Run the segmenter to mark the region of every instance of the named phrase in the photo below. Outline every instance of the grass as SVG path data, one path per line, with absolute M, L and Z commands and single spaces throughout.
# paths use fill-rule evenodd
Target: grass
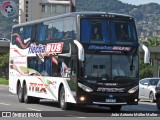
M 3 77 L 0 77 L 0 85 L 8 85 L 8 83 L 9 81 L 5 79 L 7 78 Z

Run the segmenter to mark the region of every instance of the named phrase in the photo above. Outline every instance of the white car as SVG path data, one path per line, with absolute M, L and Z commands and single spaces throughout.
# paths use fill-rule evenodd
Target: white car
M 0 38 L 0 41 L 8 41 L 9 43 L 10 40 L 6 38 Z
M 156 99 L 156 95 L 155 97 L 156 93 L 156 89 L 155 89 L 157 85 L 160 80 L 160 78 L 143 78 L 145 79 L 141 79 L 139 82 L 139 99 L 147 100 L 151 100 L 149 101 L 154 102 Z

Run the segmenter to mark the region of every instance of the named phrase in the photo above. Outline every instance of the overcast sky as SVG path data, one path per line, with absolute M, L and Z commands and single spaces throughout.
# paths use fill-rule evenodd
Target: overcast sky
M 160 4 L 160 0 L 118 0 L 121 1 L 125 3 L 136 5 L 144 4 L 148 3 L 152 3 L 150 2 L 155 3 L 156 3 Z

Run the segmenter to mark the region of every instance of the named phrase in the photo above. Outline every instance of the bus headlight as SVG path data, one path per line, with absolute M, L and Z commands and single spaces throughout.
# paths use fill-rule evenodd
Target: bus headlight
M 136 92 L 138 90 L 138 86 L 133 87 L 132 89 L 128 90 L 128 93 L 132 93 L 131 94 Z
M 90 88 L 80 83 L 78 83 L 78 86 L 84 90 L 84 91 L 88 92 L 92 92 L 93 90 Z

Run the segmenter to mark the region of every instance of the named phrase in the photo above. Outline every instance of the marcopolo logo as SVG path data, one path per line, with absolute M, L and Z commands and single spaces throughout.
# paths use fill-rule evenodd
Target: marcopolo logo
M 10 0 L 11 1 L 4 1 L 1 6 L 1 13 L 6 17 L 14 17 L 17 13 L 18 9 L 16 3 Z

